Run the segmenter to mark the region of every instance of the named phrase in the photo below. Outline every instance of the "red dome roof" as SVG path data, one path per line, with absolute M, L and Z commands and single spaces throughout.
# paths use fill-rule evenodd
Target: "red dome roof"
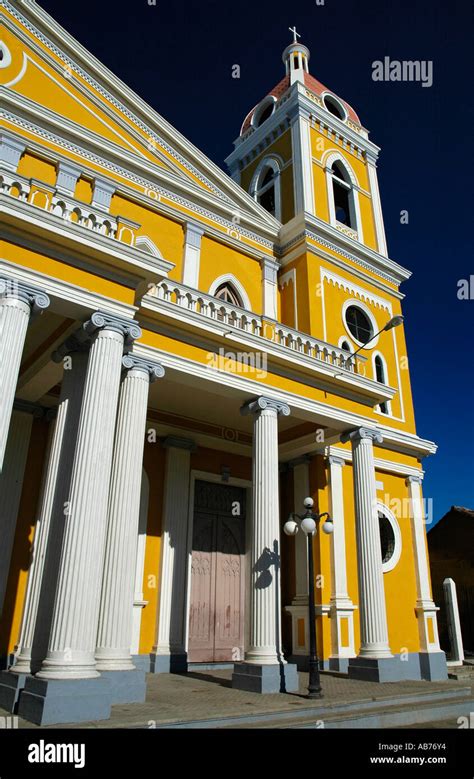
M 310 74 L 305 72 L 304 77 L 305 86 L 315 94 L 320 95 L 326 92 L 333 94 L 330 90 Z M 274 96 L 277 100 L 286 92 L 290 85 L 290 76 L 286 75 L 266 96 Z M 353 108 L 344 100 L 335 95 L 345 108 L 350 119 L 359 125 L 361 124 L 359 119 Z M 250 126 L 253 115 L 261 100 L 257 105 L 253 107 L 246 117 L 241 128 L 240 135 L 244 134 Z

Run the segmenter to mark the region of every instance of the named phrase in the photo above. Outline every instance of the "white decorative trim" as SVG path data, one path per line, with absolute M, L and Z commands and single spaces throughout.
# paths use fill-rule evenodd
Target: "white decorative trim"
M 144 606 L 149 603 L 143 599 L 143 582 L 145 558 L 147 534 L 147 525 L 149 501 L 149 479 L 144 467 L 142 470 L 142 480 L 140 500 L 140 512 L 136 559 L 135 576 L 135 583 L 134 598 L 132 620 L 132 632 L 131 651 L 132 655 L 139 653 L 142 614 Z
M 296 268 L 292 268 L 292 269 L 283 274 L 279 278 L 279 285 L 281 289 L 285 287 L 291 280 L 293 283 L 294 317 L 294 329 L 298 329 L 298 305 L 297 298 L 296 275 Z
M 402 552 L 402 538 L 400 528 L 397 519 L 391 510 L 381 501 L 377 501 L 377 511 L 383 514 L 386 519 L 390 522 L 394 535 L 395 542 L 393 554 L 389 560 L 381 565 L 384 574 L 394 569 L 398 563 Z
M 233 286 L 234 286 L 242 301 L 242 307 L 248 311 L 252 311 L 252 309 L 248 295 L 245 289 L 239 280 L 231 273 L 227 273 L 221 275 L 212 282 L 208 292 L 209 295 L 214 295 L 219 286 L 228 281 Z
M 326 90 L 320 94 L 322 105 L 327 112 L 332 116 L 335 116 L 329 110 L 326 105 L 324 101 L 326 97 L 330 97 L 338 106 L 342 111 L 344 115 L 343 118 L 339 117 L 335 117 L 342 122 L 346 122 L 348 118 L 348 112 L 346 107 L 343 103 L 338 97 L 328 90 Z
M 381 255 L 387 256 L 387 245 L 380 196 L 376 166 L 367 158 L 367 167 L 374 219 L 378 250 Z
M 369 318 L 374 336 L 367 345 L 364 345 L 364 350 L 372 350 L 377 344 L 379 339 L 379 335 L 375 335 L 379 329 L 377 323 L 373 314 L 367 305 L 357 298 L 350 298 L 343 303 L 342 310 L 342 321 L 346 331 L 358 347 L 363 346 L 362 342 L 355 338 L 348 326 L 346 319 L 346 314 L 347 310 L 351 305 L 360 308 L 366 315 Z
M 376 370 L 375 361 L 377 357 L 381 359 L 384 378 L 384 384 L 390 385 L 389 376 L 388 365 L 387 361 L 382 353 L 378 349 L 372 353 L 371 357 L 373 377 L 376 382 L 377 380 L 377 374 Z M 388 411 L 388 413 L 383 416 L 392 416 L 391 401 L 385 401 Z M 383 413 L 379 404 L 378 410 Z
M 339 223 L 336 218 L 334 196 L 332 166 L 336 161 L 340 163 L 349 176 L 351 183 L 349 198 L 349 208 L 353 211 L 352 215 L 352 221 L 355 222 L 355 236 L 351 236 L 363 244 L 363 228 L 359 200 L 359 186 L 357 178 L 352 168 L 346 158 L 338 151 L 330 150 L 323 155 L 322 162 L 326 175 L 328 206 L 330 217 L 330 223 L 338 229 Z
M 325 280 L 337 287 L 339 287 L 349 293 L 354 295 L 364 301 L 372 304 L 376 307 L 384 309 L 392 316 L 393 311 L 391 302 L 350 281 L 349 280 L 330 271 L 325 268 L 321 267 L 320 271 L 321 275 L 321 282 Z
M 256 168 L 250 184 L 249 191 L 250 196 L 258 203 L 259 196 L 263 193 L 259 183 L 266 168 L 271 168 L 275 174 L 271 183 L 266 186 L 270 187 L 273 184 L 275 196 L 275 218 L 281 221 L 281 180 L 280 175 L 284 163 L 280 155 L 272 153 L 262 158 Z
M 136 237 L 135 240 L 134 247 L 140 249 L 148 253 L 157 258 L 164 259 L 162 254 L 158 248 L 152 240 L 147 236 L 142 235 Z
M 234 222 L 228 220 L 184 197 L 180 196 L 150 180 L 132 173 L 128 170 L 56 135 L 29 121 L 23 119 L 10 112 L 4 112 L 4 118 L 20 127 L 64 148 L 79 156 L 105 168 L 121 177 L 140 185 L 144 191 L 156 193 L 156 197 L 150 197 L 150 204 L 157 203 L 159 197 L 163 197 L 179 205 L 188 210 L 222 226 L 232 238 L 235 234 L 242 236 L 273 251 L 273 242 L 239 225 L 237 230 Z
M 259 126 L 258 123 L 259 118 L 269 105 L 273 106 L 272 112 L 268 118 L 274 114 L 275 108 L 277 100 L 273 95 L 267 95 L 260 103 L 255 106 L 251 119 L 251 126 L 255 128 Z
M 0 61 L 0 69 L 8 68 L 11 63 L 12 59 L 10 51 L 4 42 L 0 40 L 0 52 L 4 55 Z

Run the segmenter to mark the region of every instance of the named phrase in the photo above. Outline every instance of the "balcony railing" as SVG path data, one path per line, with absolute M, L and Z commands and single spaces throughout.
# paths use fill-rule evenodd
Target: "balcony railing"
M 365 361 L 365 357 L 348 359 L 348 353 L 344 350 L 317 339 L 272 320 L 267 320 L 244 309 L 240 308 L 214 297 L 167 279 L 154 287 L 149 293 L 151 297 L 185 310 L 209 320 L 220 323 L 256 337 L 262 340 L 262 349 L 266 348 L 263 342 L 267 341 L 290 350 L 315 362 L 333 366 L 351 373 L 357 373 L 357 360 Z

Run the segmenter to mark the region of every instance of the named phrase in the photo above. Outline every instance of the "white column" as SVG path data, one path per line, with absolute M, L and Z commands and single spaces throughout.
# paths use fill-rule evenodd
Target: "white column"
M 0 472 L 2 468 L 16 389 L 27 329 L 31 314 L 43 310 L 49 306 L 49 297 L 40 290 L 1 276 L 0 281 Z
M 200 262 L 201 242 L 202 236 L 204 231 L 202 227 L 192 222 L 187 222 L 185 229 L 185 236 L 183 254 L 183 283 L 188 286 L 197 289 L 199 285 L 199 276 Z
M 355 607 L 347 592 L 347 577 L 345 531 L 343 476 L 344 459 L 329 454 L 327 460 L 329 468 L 330 514 L 333 520 L 333 530 L 331 544 L 331 627 L 332 649 L 330 661 L 330 667 L 340 664 L 341 659 L 355 657 L 353 614 Z
M 262 309 L 263 315 L 271 319 L 277 319 L 277 272 L 280 264 L 269 258 L 262 258 L 261 262 L 262 272 L 262 296 L 263 294 Z
M 293 158 L 293 173 L 295 216 L 304 212 L 314 215 L 315 211 L 312 166 L 312 159 L 309 114 L 297 107 L 294 114 L 291 118 L 291 134 Z
M 50 438 L 35 533 L 19 642 L 19 651 L 12 672 L 19 674 L 38 671 L 47 651 L 62 543 L 76 439 L 80 415 L 88 358 L 87 352 L 81 351 L 68 356 L 63 375 L 60 397 L 55 419 L 51 420 Z
M 290 415 L 290 409 L 285 403 L 265 397 L 261 397 L 244 405 L 241 411 L 245 414 L 253 414 L 254 420 L 253 443 L 253 507 L 251 553 L 251 582 L 250 645 L 245 657 L 246 662 L 255 664 L 270 665 L 284 662 L 281 651 L 280 584 L 280 562 L 281 558 L 280 539 L 279 479 L 278 456 L 278 415 Z
M 117 407 L 125 335 L 128 341 L 142 334 L 136 323 L 97 312 L 84 327 L 93 337 L 90 351 L 69 495 L 69 512 L 67 517 L 48 653 L 37 676 L 48 679 L 92 678 L 99 675 L 95 666 L 95 654 L 107 519 L 108 500 Z
M 168 437 L 161 443 L 167 449 L 163 509 L 163 523 L 157 639 L 152 651 L 155 671 L 168 670 L 175 664 L 176 668 L 186 661 L 185 635 L 187 539 L 188 531 L 190 474 L 190 454 L 196 447 L 192 441 L 175 437 Z
M 128 354 L 121 360 L 126 372 L 121 385 L 109 500 L 107 535 L 96 654 L 97 671 L 134 670 L 131 654 L 132 630 L 132 615 L 134 595 L 137 537 L 139 521 L 143 455 L 145 438 L 149 385 L 154 379 L 165 375 L 162 366 Z
M 420 650 L 424 652 L 440 652 L 436 613 L 438 609 L 432 599 L 429 575 L 429 567 L 422 502 L 421 477 L 417 476 L 409 476 L 406 480 L 409 492 L 410 512 L 412 531 L 413 546 L 415 558 L 415 566 L 417 593 L 416 609 L 420 640 Z
M 383 217 L 378 182 L 375 160 L 368 156 L 367 159 L 367 167 L 374 219 L 378 250 L 380 254 L 387 256 L 387 248 Z
M 381 443 L 383 439 L 378 431 L 365 428 L 361 428 L 340 437 L 343 442 L 350 440 L 352 445 L 354 489 L 356 516 L 356 537 L 357 541 L 361 644 L 359 657 L 370 658 L 388 658 L 392 657 L 388 641 L 388 633 L 384 587 L 380 546 L 380 536 L 377 506 L 373 446 L 373 442 Z
M 23 485 L 33 419 L 33 412 L 14 410 L 12 417 L 6 450 L 4 468 L 0 475 L 0 614 L 2 612 L 8 579 L 18 513 Z
M 443 582 L 447 614 L 448 628 L 451 650 L 449 665 L 462 665 L 464 660 L 464 655 L 463 644 L 457 597 L 456 585 L 453 579 L 448 577 Z

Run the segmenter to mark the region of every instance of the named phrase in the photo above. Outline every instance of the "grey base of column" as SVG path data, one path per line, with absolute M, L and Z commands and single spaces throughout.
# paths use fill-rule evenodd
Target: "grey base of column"
M 348 674 L 349 662 L 349 658 L 330 657 L 328 661 L 328 671 L 334 671 L 339 673 Z
M 0 674 L 0 708 L 4 709 L 11 713 L 16 713 L 17 704 L 19 699 L 20 693 L 23 690 L 28 674 L 15 674 L 8 671 L 2 671 Z
M 146 673 L 144 670 L 136 669 L 127 671 L 105 671 L 101 672 L 101 677 L 107 684 L 111 705 L 129 703 L 143 703 L 146 698 Z
M 108 686 L 101 677 L 94 679 L 52 680 L 39 679 L 34 677 L 27 677 L 25 687 L 21 695 L 18 708 L 19 716 L 38 725 L 45 725 L 65 723 L 73 723 L 109 719 L 111 711 L 111 700 Z
M 232 687 L 234 688 L 257 693 L 269 694 L 284 692 L 297 692 L 299 689 L 299 684 L 297 668 L 295 664 L 288 664 L 260 665 L 242 662 L 243 663 L 235 663 L 232 678 Z
M 188 669 L 187 657 L 187 653 L 164 655 L 151 653 L 150 658 L 150 673 L 187 673 Z
M 420 671 L 422 680 L 435 681 L 447 680 L 448 676 L 448 670 L 445 652 L 440 651 L 438 652 L 420 652 L 419 655 Z
M 359 679 L 384 683 L 389 682 L 408 680 L 421 680 L 419 653 L 410 653 L 406 655 L 394 655 L 393 658 L 374 658 L 358 657 L 349 659 L 348 668 L 348 672 L 349 678 Z
M 147 654 L 142 654 L 132 655 L 132 661 L 135 667 L 140 670 L 144 671 L 149 674 L 151 665 L 151 656 L 148 652 Z

